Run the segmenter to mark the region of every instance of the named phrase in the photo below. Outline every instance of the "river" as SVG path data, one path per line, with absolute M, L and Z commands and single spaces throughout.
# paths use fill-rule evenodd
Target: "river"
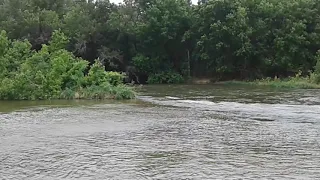
M 17 180 L 24 179 L 47 180 L 70 179 L 91 180 L 95 179 L 99 180 L 108 179 L 116 180 L 153 179 L 192 179 L 196 180 L 215 179 L 320 179 L 320 90 L 282 90 L 235 86 L 209 85 L 159 85 L 142 87 L 141 92 L 137 100 L 124 101 L 36 101 L 32 102 L 24 101 L 0 101 L 0 180 Z

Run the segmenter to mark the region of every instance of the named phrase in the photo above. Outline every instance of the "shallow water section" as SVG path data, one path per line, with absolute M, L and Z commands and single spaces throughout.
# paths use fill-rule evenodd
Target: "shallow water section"
M 0 172 L 0 179 L 37 179 L 41 180 L 64 179 L 174 179 L 320 179 L 320 90 L 282 90 L 234 86 L 192 85 L 161 85 L 142 87 L 138 100 L 126 101 L 70 101 L 0 102 Z

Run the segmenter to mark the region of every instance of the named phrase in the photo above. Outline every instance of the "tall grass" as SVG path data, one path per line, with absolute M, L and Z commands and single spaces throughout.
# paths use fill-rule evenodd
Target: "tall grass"
M 92 86 L 75 90 L 69 89 L 64 90 L 61 94 L 60 98 L 63 99 L 115 99 L 119 100 L 128 99 L 134 99 L 136 95 L 136 94 L 132 87 L 127 86 L 123 85 L 113 86 L 109 84 L 104 84 L 106 85 Z
M 262 86 L 265 86 L 277 88 L 288 88 L 307 89 L 320 89 L 320 84 L 317 83 L 318 75 L 314 74 L 316 73 L 311 73 L 307 76 L 302 76 L 301 74 L 303 73 L 299 72 L 293 77 L 290 77 L 282 79 L 281 79 L 277 77 L 273 78 L 268 78 L 260 79 L 253 81 L 229 81 L 221 83 L 218 84 L 242 85 Z

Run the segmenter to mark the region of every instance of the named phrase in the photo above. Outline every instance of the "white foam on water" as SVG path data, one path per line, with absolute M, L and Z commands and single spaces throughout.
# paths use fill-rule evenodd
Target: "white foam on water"
M 174 100 L 178 100 L 182 98 L 176 97 L 166 96 L 165 98 Z
M 147 97 L 149 98 L 141 98 L 144 100 L 160 105 L 172 106 L 179 107 L 191 108 L 195 110 L 202 110 L 207 112 L 227 114 L 234 117 L 239 117 L 244 118 L 255 119 L 259 118 L 271 120 L 293 120 L 319 122 L 320 124 L 320 105 L 286 104 L 278 104 L 256 103 L 251 103 L 229 102 L 214 102 L 206 100 L 197 100 L 179 99 L 157 98 Z

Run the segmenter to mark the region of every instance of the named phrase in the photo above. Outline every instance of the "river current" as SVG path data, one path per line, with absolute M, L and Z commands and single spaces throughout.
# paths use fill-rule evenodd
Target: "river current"
M 49 180 L 71 179 L 90 180 L 112 179 L 116 180 L 149 179 L 193 179 L 197 180 L 216 179 L 295 179 L 309 180 L 320 179 L 320 90 L 283 90 L 260 88 L 228 86 L 198 85 L 180 85 L 168 86 L 147 86 L 142 88 L 137 100 L 127 101 L 78 101 L 0 102 L 0 180 L 18 180 L 22 179 Z

